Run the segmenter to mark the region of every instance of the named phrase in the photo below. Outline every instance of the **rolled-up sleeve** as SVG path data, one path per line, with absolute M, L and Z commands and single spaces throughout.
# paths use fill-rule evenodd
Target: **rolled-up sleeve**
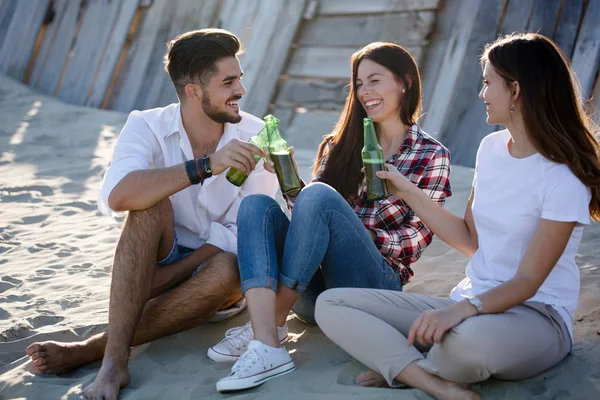
M 143 118 L 141 112 L 134 111 L 130 113 L 126 123 L 121 131 L 114 150 L 111 162 L 104 176 L 104 177 L 98 200 L 98 210 L 103 214 L 109 216 L 114 215 L 116 212 L 110 208 L 108 201 L 110 195 L 112 191 L 121 180 L 128 174 L 133 171 L 150 169 L 153 165 L 153 156 L 158 143 L 154 135 Z

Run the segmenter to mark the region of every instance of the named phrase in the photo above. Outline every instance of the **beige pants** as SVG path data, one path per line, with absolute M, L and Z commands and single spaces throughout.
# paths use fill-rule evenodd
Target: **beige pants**
M 400 386 L 394 379 L 404 368 L 416 360 L 422 368 L 445 379 L 457 382 L 470 383 L 486 380 L 490 377 L 507 380 L 518 380 L 536 375 L 560 362 L 570 352 L 571 341 L 567 328 L 559 315 L 552 307 L 536 302 L 528 302 L 501 314 L 486 314 L 468 318 L 445 335 L 441 343 L 429 348 L 417 348 L 409 345 L 406 338 L 412 324 L 423 311 L 448 307 L 456 302 L 449 299 L 420 294 L 373 289 L 337 288 L 328 290 L 320 295 L 317 301 L 315 316 L 318 324 L 326 335 L 348 353 L 368 367 L 380 373 L 391 386 Z M 426 358 L 421 352 L 428 352 Z

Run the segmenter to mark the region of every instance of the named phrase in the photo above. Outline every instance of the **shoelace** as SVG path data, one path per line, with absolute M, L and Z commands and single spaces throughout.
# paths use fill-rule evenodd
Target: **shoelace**
M 264 355 L 260 353 L 257 349 L 248 349 L 236 362 L 232 368 L 232 375 L 238 372 L 246 372 L 250 370 L 256 363 L 264 367 L 267 361 Z
M 225 339 L 235 347 L 238 348 L 247 345 L 248 342 L 253 339 L 253 333 L 251 325 L 251 321 L 242 326 L 238 327 L 232 328 L 226 331 L 225 335 Z

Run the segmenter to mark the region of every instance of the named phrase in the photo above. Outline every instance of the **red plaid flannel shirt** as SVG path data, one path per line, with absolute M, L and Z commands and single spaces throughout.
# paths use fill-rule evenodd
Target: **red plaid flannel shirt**
M 417 261 L 423 251 L 432 242 L 433 234 L 413 212 L 404 201 L 391 194 L 384 200 L 372 202 L 365 201 L 366 184 L 359 189 L 359 197 L 350 204 L 367 229 L 373 230 L 377 236 L 375 243 L 389 265 L 400 274 L 402 283 L 406 284 L 414 274 L 409 265 Z M 415 123 L 408 129 L 406 138 L 396 153 L 386 161 L 396 167 L 399 171 L 430 196 L 435 201 L 442 207 L 447 197 L 452 195 L 449 178 L 450 172 L 450 152 L 440 143 L 421 130 Z M 327 160 L 332 144 L 326 149 L 318 170 L 312 181 L 319 181 Z M 289 209 L 293 207 L 293 199 L 286 196 Z

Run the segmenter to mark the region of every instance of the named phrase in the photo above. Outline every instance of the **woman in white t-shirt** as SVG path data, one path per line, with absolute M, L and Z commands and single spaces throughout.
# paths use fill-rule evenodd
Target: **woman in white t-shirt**
M 502 38 L 487 46 L 482 57 L 483 85 L 480 96 L 486 105 L 488 125 L 505 125 L 505 130 L 491 134 L 483 139 L 478 150 L 473 188 L 463 219 L 438 206 L 402 175 L 391 169 L 377 174 L 389 182 L 393 193 L 404 200 L 437 236 L 471 258 L 466 269 L 466 276 L 452 291 L 448 299 L 420 294 L 379 290 L 342 288 L 325 291 L 317 301 L 316 320 L 327 336 L 372 370 L 357 376 L 356 383 L 362 386 L 392 386 L 404 384 L 421 389 L 437 398 L 479 398 L 478 394 L 457 384 L 482 381 L 490 377 L 509 380 L 523 379 L 537 374 L 559 363 L 572 350 L 572 317 L 578 301 L 579 273 L 575 258 L 585 224 L 600 219 L 600 147 L 592 131 L 592 124 L 583 111 L 569 63 L 555 44 L 540 34 L 515 34 Z

